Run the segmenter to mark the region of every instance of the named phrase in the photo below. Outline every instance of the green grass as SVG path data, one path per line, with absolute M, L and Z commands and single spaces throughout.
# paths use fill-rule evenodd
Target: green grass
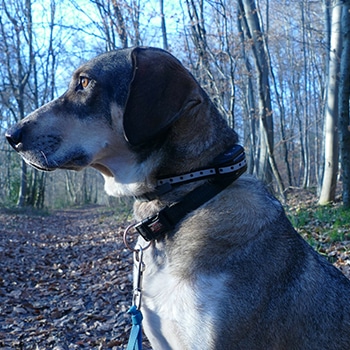
M 319 250 L 320 246 L 323 246 L 346 241 L 350 241 L 350 210 L 345 210 L 338 206 L 328 205 L 330 206 L 318 206 L 291 208 L 287 209 L 287 214 L 293 225 L 310 244 Z

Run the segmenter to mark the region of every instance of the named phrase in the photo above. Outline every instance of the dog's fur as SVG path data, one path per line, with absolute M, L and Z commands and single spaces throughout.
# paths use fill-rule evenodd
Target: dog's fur
M 295 231 L 287 219 L 280 203 L 270 195 L 258 181 L 248 176 L 242 176 L 226 189 L 182 220 L 174 230 L 155 242 L 143 253 L 146 266 L 142 305 L 145 331 L 154 349 L 244 349 L 248 350 L 261 349 L 316 349 L 350 349 L 350 282 L 345 276 L 312 249 Z M 237 135 L 226 123 L 194 78 L 173 56 L 159 49 L 147 48 L 132 48 L 103 54 L 81 66 L 74 74 L 67 93 L 35 111 L 7 132 L 7 139 L 28 163 L 41 170 L 68 169 L 79 170 L 88 166 L 98 169 L 104 175 L 106 191 L 111 195 L 139 196 L 154 190 L 157 177 L 185 173 L 208 165 L 214 158 L 237 142 Z M 166 205 L 172 203 L 206 180 L 181 186 L 151 201 L 137 199 L 134 206 L 136 221 L 154 214 Z M 145 245 L 143 239 L 139 238 L 140 245 Z

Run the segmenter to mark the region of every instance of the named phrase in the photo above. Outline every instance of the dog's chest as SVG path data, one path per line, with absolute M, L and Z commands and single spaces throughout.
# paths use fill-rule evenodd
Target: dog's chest
M 197 348 L 206 349 L 211 349 L 211 339 L 215 339 L 214 335 L 215 331 L 216 317 L 216 311 L 221 299 L 217 297 L 218 284 L 222 283 L 220 277 L 210 278 L 203 276 L 197 277 L 190 281 L 177 276 L 173 268 L 164 257 L 162 265 L 156 264 L 148 252 L 144 252 L 146 268 L 144 274 L 143 285 L 142 311 L 144 318 L 144 326 L 145 332 L 152 345 L 153 349 L 160 349 L 164 350 L 169 349 L 193 349 Z M 207 344 L 204 348 L 202 344 Z

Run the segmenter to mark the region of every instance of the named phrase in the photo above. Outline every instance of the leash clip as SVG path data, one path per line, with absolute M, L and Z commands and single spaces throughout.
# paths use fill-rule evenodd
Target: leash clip
M 145 265 L 143 261 L 143 250 L 141 246 L 139 246 L 138 249 L 134 249 L 134 260 L 136 265 L 135 278 L 136 276 L 135 282 L 136 282 L 133 294 L 133 306 L 135 306 L 137 310 L 140 310 L 141 306 L 142 294 L 143 272 L 145 271 Z

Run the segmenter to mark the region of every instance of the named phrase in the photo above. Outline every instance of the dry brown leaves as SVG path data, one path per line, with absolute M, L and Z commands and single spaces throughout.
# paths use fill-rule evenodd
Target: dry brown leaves
M 90 207 L 90 208 L 60 211 L 44 217 L 24 214 L 0 212 L 0 349 L 7 349 L 124 349 L 128 340 L 130 325 L 130 319 L 126 312 L 130 306 L 132 297 L 132 254 L 123 245 L 121 235 L 123 229 L 112 211 L 106 208 Z M 145 341 L 145 349 L 149 348 Z
M 125 349 L 128 339 L 130 327 L 130 320 L 126 312 L 132 301 L 132 254 L 125 248 L 120 235 L 126 225 L 122 225 L 111 209 L 99 207 L 90 207 L 82 209 L 56 211 L 46 216 L 0 211 L 0 348 L 5 350 L 14 349 L 61 350 L 70 349 Z M 338 244 L 328 255 L 334 254 L 339 267 L 350 277 L 348 256 L 344 256 L 343 248 Z M 151 349 L 145 339 L 144 349 Z

